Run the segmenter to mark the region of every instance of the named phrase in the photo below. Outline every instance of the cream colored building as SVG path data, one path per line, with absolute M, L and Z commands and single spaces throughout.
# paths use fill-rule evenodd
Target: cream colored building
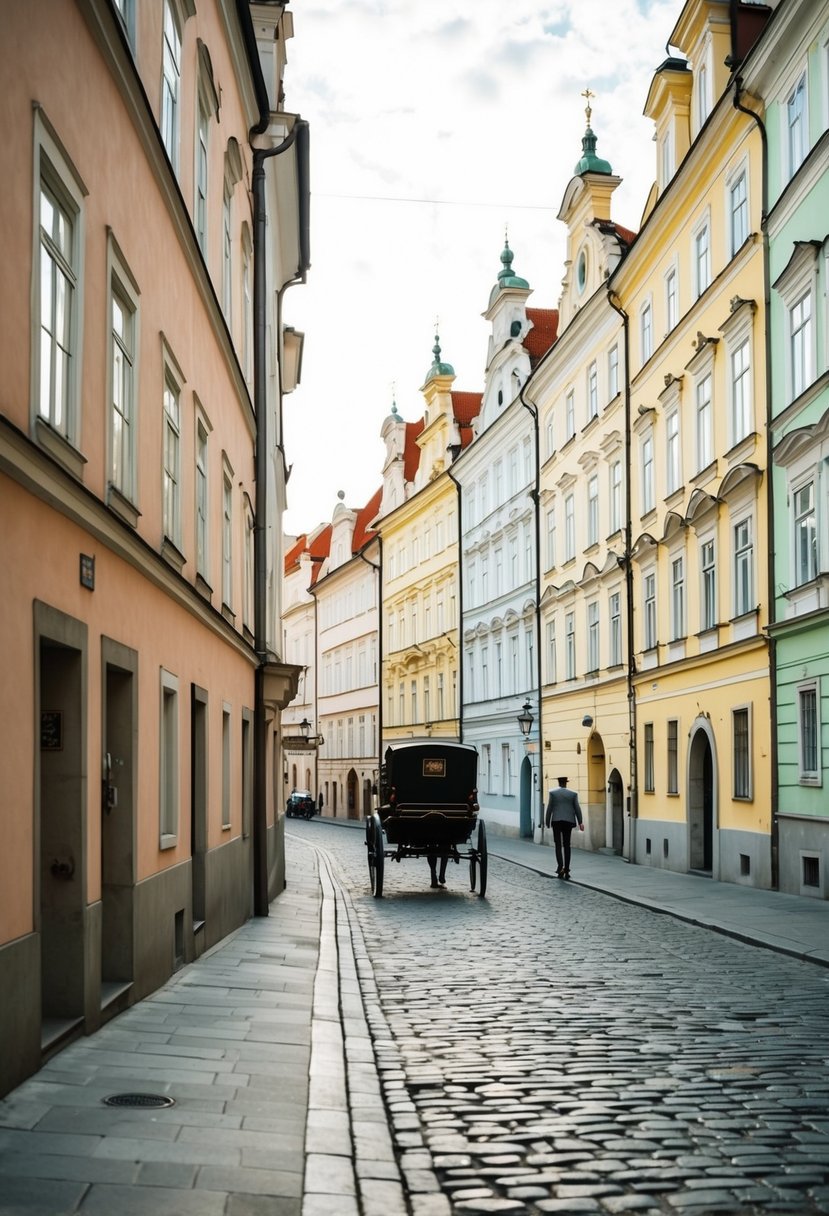
M 291 385 L 274 302 L 307 269 L 307 127 L 283 108 L 282 80 L 291 21 L 281 5 L 233 6 L 206 0 L 56 2 L 45 16 L 21 0 L 3 4 L 0 72 L 6 120 L 0 217 L 8 244 L 3 266 L 4 323 L 0 331 L 0 554 L 6 575 L 0 617 L 3 677 L 0 707 L 4 842 L 0 864 L 0 1093 L 38 1069 L 43 1055 L 145 995 L 279 893 L 285 880 L 280 821 L 275 798 L 280 706 L 291 697 L 297 672 L 281 660 L 275 626 L 279 613 L 278 559 L 262 543 L 284 502 L 280 397 Z M 259 291 L 277 359 L 264 366 L 264 334 L 254 322 Z M 270 235 L 256 235 L 270 210 Z

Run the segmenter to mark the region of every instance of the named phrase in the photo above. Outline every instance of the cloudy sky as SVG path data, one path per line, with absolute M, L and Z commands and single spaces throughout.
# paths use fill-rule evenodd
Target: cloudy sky
M 482 315 L 498 273 L 506 228 L 514 255 L 514 270 L 532 286 L 531 307 L 556 307 L 564 268 L 564 227 L 556 215 L 580 152 L 585 123 L 583 90 L 590 87 L 598 152 L 624 180 L 614 196 L 614 218 L 636 230 L 655 171 L 653 125 L 641 114 L 653 72 L 666 56 L 666 42 L 681 10 L 681 0 L 449 0 L 294 0 L 295 30 L 285 80 L 287 106 L 311 125 L 311 267 L 307 284 L 288 291 L 284 320 L 306 333 L 301 385 L 285 402 L 286 451 L 292 466 L 285 529 L 293 535 L 330 520 L 341 489 L 349 506 L 361 507 L 381 483 L 384 449 L 378 433 L 394 399 L 406 421 L 422 416 L 421 388 L 431 361 L 437 318 L 443 359 L 454 365 L 456 390 L 482 390 L 488 329 Z

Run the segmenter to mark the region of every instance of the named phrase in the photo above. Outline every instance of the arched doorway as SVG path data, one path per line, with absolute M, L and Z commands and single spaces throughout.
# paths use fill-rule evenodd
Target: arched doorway
M 714 755 L 707 727 L 700 726 L 694 732 L 690 747 L 689 760 L 689 787 L 688 802 L 689 854 L 688 869 L 709 873 L 713 872 L 715 811 L 714 802 Z
M 358 776 L 353 768 L 349 770 L 347 777 L 347 818 L 352 819 L 359 818 L 360 814 L 358 807 Z
M 529 756 L 525 756 L 521 765 L 519 787 L 520 802 L 519 807 L 519 834 L 521 838 L 533 838 L 533 800 L 532 763 Z
M 613 769 L 610 774 L 607 788 L 608 834 L 613 852 L 618 855 L 622 855 L 624 850 L 624 788 L 621 776 L 617 770 Z
M 587 747 L 588 787 L 586 793 L 587 814 L 586 821 L 587 845 L 593 849 L 605 848 L 607 841 L 606 812 L 606 797 L 605 754 L 602 736 L 597 732 L 593 732 L 589 737 Z

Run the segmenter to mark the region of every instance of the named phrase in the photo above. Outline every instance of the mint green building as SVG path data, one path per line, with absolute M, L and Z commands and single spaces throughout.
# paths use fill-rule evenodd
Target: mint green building
M 779 889 L 829 899 L 829 234 L 829 5 L 808 0 L 784 0 L 773 14 L 762 42 L 746 67 L 745 96 L 761 100 L 767 143 L 767 213 L 768 269 L 771 483 L 773 616 L 769 629 L 774 657 L 771 714 L 777 735 L 773 829 Z

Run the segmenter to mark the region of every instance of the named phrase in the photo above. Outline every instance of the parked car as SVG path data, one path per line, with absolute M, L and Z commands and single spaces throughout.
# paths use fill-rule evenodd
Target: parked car
M 286 803 L 286 817 L 303 817 L 309 820 L 316 812 L 316 806 L 312 794 L 307 790 L 293 790 Z

